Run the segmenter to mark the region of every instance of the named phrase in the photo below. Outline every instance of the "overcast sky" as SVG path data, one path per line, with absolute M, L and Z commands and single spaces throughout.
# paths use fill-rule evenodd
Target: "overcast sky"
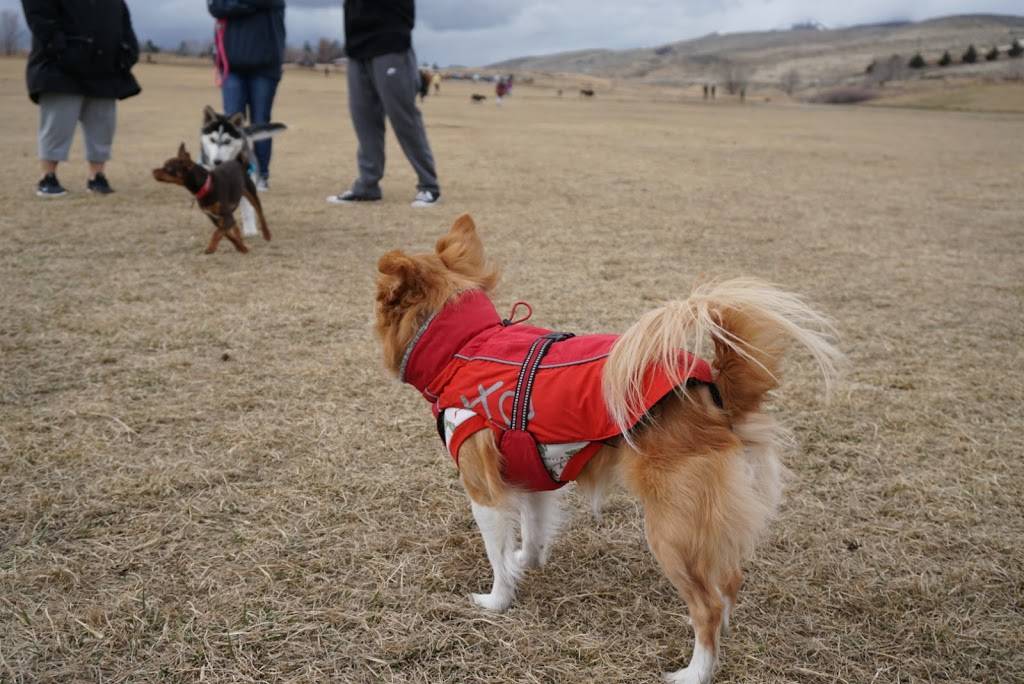
M 421 61 L 449 64 L 481 65 L 514 57 L 596 47 L 621 48 L 654 46 L 710 33 L 785 28 L 796 22 L 817 21 L 831 27 L 899 19 L 916 20 L 951 14 L 977 13 L 1024 14 L 1023 0 L 418 0 L 414 46 Z M 203 40 L 211 35 L 212 25 L 204 0 L 127 0 L 140 41 L 149 38 L 164 46 L 175 46 L 183 39 Z M 342 40 L 341 0 L 288 0 L 287 21 L 289 43 L 315 42 L 319 36 Z M 20 8 L 19 0 L 0 0 L 0 8 Z

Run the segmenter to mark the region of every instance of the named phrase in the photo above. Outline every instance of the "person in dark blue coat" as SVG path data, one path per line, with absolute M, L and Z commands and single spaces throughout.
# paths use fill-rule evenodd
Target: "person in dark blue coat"
M 55 177 L 58 163 L 67 159 L 77 123 L 82 125 L 89 171 L 87 190 L 97 194 L 109 194 L 112 190 L 104 174 L 105 164 L 110 158 L 116 122 L 116 101 L 138 94 L 142 90 L 129 70 L 138 60 L 139 48 L 125 0 L 22 0 L 26 21 L 32 35 L 32 46 L 26 70 L 26 80 L 30 99 L 40 106 L 38 147 L 43 176 L 37 185 L 37 196 L 58 197 L 67 193 Z
M 209 13 L 218 20 L 216 29 L 217 61 L 220 70 L 223 105 L 225 114 L 243 113 L 251 124 L 269 123 L 273 102 L 281 77 L 285 51 L 285 0 L 207 0 Z M 262 191 L 269 189 L 269 182 L 272 141 L 268 139 L 254 143 L 258 172 L 257 188 Z

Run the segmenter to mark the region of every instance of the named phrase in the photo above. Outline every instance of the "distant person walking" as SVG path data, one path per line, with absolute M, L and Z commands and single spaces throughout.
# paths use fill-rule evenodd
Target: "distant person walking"
M 215 45 L 224 111 L 228 115 L 242 113 L 250 124 L 264 124 L 270 122 L 273 103 L 282 74 L 285 49 L 285 0 L 207 0 L 208 11 L 217 20 Z M 254 143 L 258 177 L 257 189 L 262 192 L 269 189 L 270 167 L 272 152 L 272 140 L 266 139 Z
M 411 35 L 415 20 L 414 0 L 344 0 L 345 47 L 348 56 L 347 77 L 350 116 L 358 141 L 358 177 L 346 192 L 326 198 L 331 204 L 346 204 L 381 200 L 382 194 L 380 184 L 385 164 L 385 118 L 389 121 L 403 151 L 418 176 L 417 191 L 412 207 L 427 207 L 436 204 L 441 196 L 433 157 L 426 134 L 422 117 L 415 100 L 421 81 L 411 42 Z
M 501 106 L 504 97 L 508 94 L 510 87 L 507 81 L 502 77 L 498 77 L 495 88 L 496 102 L 497 106 Z
M 96 194 L 109 194 L 113 191 L 105 175 L 105 164 L 110 159 L 116 124 L 116 101 L 138 94 L 142 90 L 129 69 L 138 61 L 139 49 L 125 0 L 94 0 L 88 3 L 77 0 L 22 0 L 27 24 L 32 35 L 32 47 L 27 66 L 26 78 L 29 97 L 40 106 L 40 121 L 38 133 L 38 151 L 42 172 L 36 194 L 42 197 L 58 197 L 67 194 L 55 175 L 59 162 L 67 160 L 76 125 L 80 122 L 83 130 L 88 166 L 87 190 Z

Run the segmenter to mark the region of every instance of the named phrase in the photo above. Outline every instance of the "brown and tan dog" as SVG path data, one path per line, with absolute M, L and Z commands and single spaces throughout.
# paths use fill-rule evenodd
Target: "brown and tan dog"
M 242 253 L 248 252 L 233 214 L 244 196 L 255 210 L 264 239 L 270 242 L 271 236 L 254 183 L 248 175 L 242 163 L 237 160 L 230 160 L 220 164 L 210 171 L 193 162 L 183 143 L 179 146 L 178 155 L 167 160 L 162 167 L 153 170 L 153 176 L 157 181 L 181 185 L 194 195 L 200 207 L 216 228 L 204 253 L 210 254 L 216 251 L 221 240 L 225 237 Z

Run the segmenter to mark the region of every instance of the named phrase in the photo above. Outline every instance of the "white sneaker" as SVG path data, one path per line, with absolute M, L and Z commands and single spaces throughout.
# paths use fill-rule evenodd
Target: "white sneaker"
M 268 179 L 262 177 L 257 180 L 256 186 L 257 192 L 267 192 L 270 188 Z
M 439 203 L 440 199 L 440 193 L 435 193 L 431 191 L 421 191 L 417 193 L 415 200 L 411 204 L 412 207 L 417 208 L 428 207 Z

